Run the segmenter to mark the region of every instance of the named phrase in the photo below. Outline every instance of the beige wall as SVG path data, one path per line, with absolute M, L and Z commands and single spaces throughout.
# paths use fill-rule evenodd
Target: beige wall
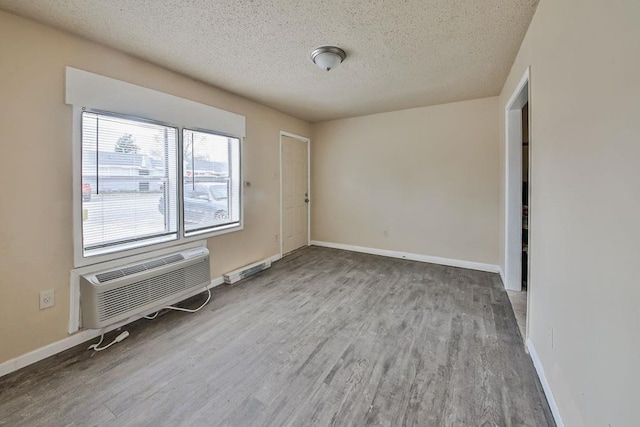
M 531 252 L 530 335 L 566 425 L 635 425 L 640 418 L 636 386 L 640 381 L 640 287 L 636 265 L 640 255 L 640 175 L 636 166 L 640 151 L 640 54 L 640 4 L 635 0 L 542 0 L 499 100 L 492 98 L 321 123 L 313 126 L 312 155 L 312 239 L 488 263 L 502 262 L 504 255 L 504 106 L 527 65 L 531 65 L 531 165 L 530 248 Z M 3 148 L 0 175 L 0 362 L 66 337 L 69 271 L 72 266 L 71 205 L 71 108 L 64 104 L 64 66 L 68 65 L 149 87 L 245 115 L 247 122 L 244 163 L 245 179 L 253 181 L 245 196 L 245 230 L 209 240 L 214 275 L 278 252 L 274 236 L 279 230 L 278 181 L 278 130 L 309 136 L 309 125 L 286 115 L 123 54 L 0 11 L 0 141 Z M 56 308 L 38 311 L 38 291 L 51 288 L 56 290 Z
M 542 0 L 500 97 L 499 118 L 501 133 L 501 178 L 504 174 L 504 107 L 527 66 L 531 65 L 531 171 L 530 238 L 531 270 L 530 297 L 530 337 L 542 364 L 566 426 L 628 426 L 640 424 L 640 395 L 637 387 L 640 381 L 640 277 L 637 266 L 640 259 L 640 173 L 637 160 L 640 156 L 640 5 L 637 0 L 568 0 L 560 1 Z M 501 231 L 504 223 L 504 185 L 501 185 Z M 499 236 L 502 260 L 504 235 Z
M 378 114 L 314 124 L 312 140 L 312 239 L 322 241 L 492 264 L 498 264 L 497 228 L 498 224 L 498 130 L 495 118 L 498 100 L 494 97 L 471 101 Z
M 64 104 L 64 70 L 67 65 L 115 78 L 207 104 L 246 116 L 247 134 L 244 146 L 243 171 L 245 179 L 253 183 L 245 193 L 245 230 L 210 239 L 208 245 L 212 255 L 212 274 L 216 276 L 251 262 L 280 253 L 275 237 L 279 230 L 279 130 L 309 136 L 309 124 L 271 109 L 110 49 L 0 11 L 0 142 L 2 146 L 0 165 L 0 193 L 3 199 L 0 210 L 0 363 L 66 337 L 69 305 L 69 271 L 72 267 L 72 204 L 71 107 Z M 56 304 L 54 308 L 40 311 L 38 307 L 39 291 L 55 288 Z

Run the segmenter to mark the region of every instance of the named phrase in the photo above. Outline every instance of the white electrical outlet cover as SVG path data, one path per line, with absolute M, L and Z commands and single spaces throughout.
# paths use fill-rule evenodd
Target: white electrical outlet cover
M 55 298 L 54 289 L 40 292 L 40 309 L 44 309 L 52 307 L 55 305 Z

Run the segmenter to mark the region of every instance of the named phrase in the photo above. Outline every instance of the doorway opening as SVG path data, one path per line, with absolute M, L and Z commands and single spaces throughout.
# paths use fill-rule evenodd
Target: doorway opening
M 309 245 L 310 239 L 310 139 L 282 131 L 280 131 L 280 200 L 281 204 L 280 221 L 280 255 L 283 256 Z
M 504 263 L 505 267 L 504 284 L 509 296 L 524 341 L 528 335 L 528 325 L 527 318 L 530 282 L 530 201 L 530 172 L 531 156 L 530 119 L 531 115 L 530 100 L 530 85 L 529 68 L 524 75 L 514 91 L 505 108 L 506 141 L 505 190 L 505 256 Z
M 529 180 L 529 130 L 528 101 L 522 109 L 522 126 L 523 138 L 522 159 L 522 266 L 521 271 L 522 291 L 527 291 L 528 281 L 528 232 Z

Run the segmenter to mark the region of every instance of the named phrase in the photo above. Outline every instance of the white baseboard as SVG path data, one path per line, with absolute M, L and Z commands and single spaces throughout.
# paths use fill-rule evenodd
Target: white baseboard
M 501 266 L 499 266 L 499 274 L 504 288 L 506 289 L 506 282 L 504 272 Z
M 553 416 L 556 423 L 557 427 L 564 427 L 564 424 L 560 415 L 558 407 L 547 379 L 541 362 L 537 354 L 534 346 L 531 340 L 527 338 L 526 345 L 542 386 Z
M 282 255 L 280 254 L 276 254 L 278 255 L 275 255 L 270 258 L 271 260 L 271 262 L 275 262 L 280 260 L 281 258 L 282 260 Z
M 211 289 L 213 288 L 221 285 L 224 284 L 224 280 L 222 276 L 219 276 L 219 277 L 212 279 L 210 285 L 206 287 L 208 288 L 206 289 Z M 192 295 L 198 295 L 196 294 L 200 292 L 197 292 Z
M 0 377 L 39 361 L 99 336 L 102 332 L 99 330 L 84 330 L 73 335 L 15 358 L 7 361 L 0 364 Z
M 95 338 L 99 336 L 103 333 L 102 329 L 84 329 L 68 337 L 25 354 L 0 364 L 0 377 L 56 354 Z M 121 327 L 141 318 L 141 316 L 133 316 L 122 322 L 104 328 L 105 333 Z M 210 280 L 207 290 L 225 283 L 222 276 Z M 202 288 L 197 288 L 183 298 L 184 300 L 202 292 Z
M 498 265 L 488 264 L 454 259 L 437 257 L 411 253 L 389 250 L 364 247 L 329 242 L 317 241 L 311 241 L 311 245 L 351 251 L 370 254 L 410 260 L 456 267 L 495 273 L 499 273 L 500 269 Z

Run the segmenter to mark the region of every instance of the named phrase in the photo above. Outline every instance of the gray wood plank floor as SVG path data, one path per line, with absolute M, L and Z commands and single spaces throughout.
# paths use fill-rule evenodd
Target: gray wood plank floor
M 495 274 L 335 250 L 311 247 L 290 255 L 266 271 L 236 285 L 215 287 L 210 305 L 196 314 L 169 312 L 153 320 L 140 320 L 126 327 L 131 337 L 92 358 L 86 343 L 0 379 L 0 425 L 15 426 L 103 425 L 268 426 L 352 425 L 417 426 L 553 426 L 552 418 L 529 356 L 525 353 L 508 297 Z M 196 307 L 204 299 L 202 294 L 183 304 Z M 119 333 L 113 331 L 104 339 L 109 340 Z

